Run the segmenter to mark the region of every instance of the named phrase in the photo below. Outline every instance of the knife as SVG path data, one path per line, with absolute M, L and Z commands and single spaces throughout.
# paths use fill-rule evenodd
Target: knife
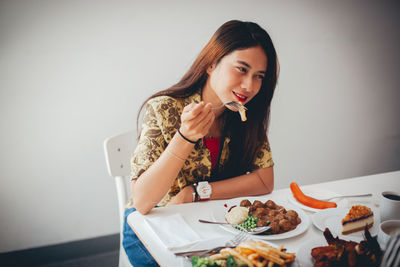
M 211 253 L 217 252 L 222 249 L 227 247 L 225 246 L 219 246 L 221 247 L 217 247 L 211 250 L 207 249 L 193 251 L 179 252 L 173 254 L 176 256 L 188 257 L 199 256 L 203 256 L 202 254 L 206 252 Z

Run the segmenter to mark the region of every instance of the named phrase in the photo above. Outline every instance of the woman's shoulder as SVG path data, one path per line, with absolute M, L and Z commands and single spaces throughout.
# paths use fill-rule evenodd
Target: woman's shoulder
M 147 105 L 149 105 L 155 109 L 153 110 L 158 110 L 163 109 L 161 110 L 166 110 L 172 107 L 179 107 L 183 105 L 183 101 L 180 99 L 175 98 L 170 96 L 156 96 L 147 101 Z
M 168 124 L 171 122 L 175 123 L 175 121 L 179 121 L 178 117 L 179 118 L 182 112 L 185 105 L 183 101 L 180 99 L 169 96 L 157 96 L 147 101 L 146 109 L 146 113 L 155 118 L 163 124 Z
M 156 111 L 168 110 L 172 108 L 173 109 L 178 109 L 178 111 L 182 111 L 184 107 L 192 102 L 199 102 L 201 101 L 201 97 L 198 91 L 194 94 L 183 98 L 181 98 L 170 96 L 162 95 L 164 96 L 158 96 L 154 97 L 147 101 L 147 105 L 149 105 Z

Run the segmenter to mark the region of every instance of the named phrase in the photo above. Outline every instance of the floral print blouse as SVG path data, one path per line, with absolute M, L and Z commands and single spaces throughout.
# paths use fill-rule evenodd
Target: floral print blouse
M 201 102 L 201 95 L 199 91 L 193 95 L 183 99 L 177 99 L 167 96 L 160 96 L 150 99 L 147 103 L 140 136 L 138 143 L 131 160 L 131 179 L 140 179 L 140 175 L 145 171 L 159 158 L 177 131 L 180 126 L 180 116 L 185 106 L 193 102 Z M 206 181 L 210 180 L 211 172 L 211 161 L 210 152 L 202 142 L 197 142 L 185 162 L 174 183 L 168 192 L 158 204 L 158 206 L 165 206 L 173 196 L 186 186 L 201 181 Z M 274 165 L 271 154 L 268 142 L 266 142 L 260 149 L 254 161 L 253 166 L 249 166 L 249 169 L 254 170 L 260 168 L 270 167 Z M 228 145 L 230 140 L 228 137 L 221 141 L 222 149 L 219 164 L 223 165 L 227 160 L 229 153 Z

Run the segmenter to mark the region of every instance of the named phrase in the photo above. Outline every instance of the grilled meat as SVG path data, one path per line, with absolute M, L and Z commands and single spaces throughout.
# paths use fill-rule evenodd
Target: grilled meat
M 382 256 L 382 252 L 377 242 L 370 234 L 367 226 L 365 229 L 365 238 L 367 239 L 359 243 L 352 241 L 343 240 L 337 237 L 334 237 L 328 228 L 326 228 L 323 234 L 329 246 L 324 246 L 313 248 L 311 254 L 315 261 L 314 267 L 337 266 L 352 267 L 367 266 L 365 267 L 379 266 Z

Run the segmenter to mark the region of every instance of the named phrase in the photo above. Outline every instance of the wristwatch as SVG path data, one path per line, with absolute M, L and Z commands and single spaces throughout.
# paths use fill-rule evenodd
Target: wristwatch
M 199 197 L 199 201 L 202 201 L 209 200 L 211 195 L 212 191 L 211 185 L 206 181 L 201 181 L 203 182 L 198 182 L 197 187 L 196 185 L 196 190 Z

